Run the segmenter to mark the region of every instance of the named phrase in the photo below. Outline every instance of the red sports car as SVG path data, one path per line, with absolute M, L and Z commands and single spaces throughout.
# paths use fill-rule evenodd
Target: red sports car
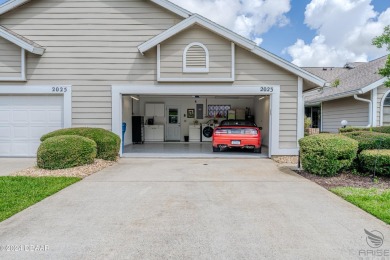
M 213 133 L 212 140 L 213 152 L 217 152 L 228 148 L 237 147 L 251 149 L 256 153 L 261 153 L 261 128 L 257 127 L 255 123 L 249 121 L 241 120 L 223 120 L 219 126 L 215 128 Z

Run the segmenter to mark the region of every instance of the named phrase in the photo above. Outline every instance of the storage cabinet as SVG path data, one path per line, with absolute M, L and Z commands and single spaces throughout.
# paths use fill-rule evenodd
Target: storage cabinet
M 159 141 L 163 142 L 164 140 L 164 125 L 145 125 L 145 140 L 146 142 L 155 141 Z
M 146 103 L 145 106 L 145 116 L 148 117 L 164 117 L 165 113 L 164 114 L 165 109 L 165 105 L 162 103 L 155 103 L 157 104 L 150 103 Z
M 189 142 L 200 142 L 201 130 L 200 132 L 201 126 L 199 125 L 190 125 L 189 128 Z

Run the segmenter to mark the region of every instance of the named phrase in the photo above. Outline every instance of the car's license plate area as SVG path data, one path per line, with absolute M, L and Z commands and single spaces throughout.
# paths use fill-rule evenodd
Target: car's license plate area
M 233 145 L 240 145 L 241 144 L 240 140 L 232 140 L 231 143 Z

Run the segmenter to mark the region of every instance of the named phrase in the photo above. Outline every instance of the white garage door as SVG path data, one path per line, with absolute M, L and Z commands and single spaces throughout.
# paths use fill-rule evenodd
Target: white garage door
M 40 143 L 40 137 L 44 134 L 57 129 L 63 128 L 63 96 L 47 96 L 39 95 L 35 96 L 15 95 L 0 95 L 0 156 L 35 156 L 38 147 Z

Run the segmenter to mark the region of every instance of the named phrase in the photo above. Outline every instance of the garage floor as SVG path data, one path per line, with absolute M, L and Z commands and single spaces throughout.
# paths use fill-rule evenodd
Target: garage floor
M 185 143 L 165 142 L 163 143 L 150 143 L 130 145 L 126 145 L 124 149 L 123 157 L 186 157 L 209 158 L 227 158 L 225 157 L 234 158 L 266 158 L 268 155 L 268 149 L 265 147 L 262 148 L 262 153 L 260 154 L 254 153 L 250 150 L 229 150 L 221 152 L 213 153 L 211 143 L 207 142 L 195 143 Z

